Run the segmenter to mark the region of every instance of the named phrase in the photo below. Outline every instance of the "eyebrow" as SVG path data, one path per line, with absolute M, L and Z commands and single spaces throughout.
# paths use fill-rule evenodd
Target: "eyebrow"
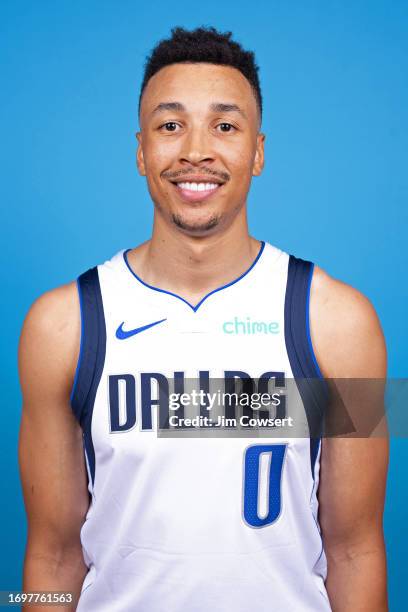
M 224 103 L 219 102 L 210 104 L 210 110 L 213 112 L 237 112 L 245 118 L 247 118 L 245 113 L 237 104 L 233 103 Z M 153 115 L 163 112 L 169 111 L 180 112 L 186 112 L 186 108 L 182 103 L 178 102 L 162 102 L 156 106 L 152 112 L 152 116 Z
M 237 104 L 231 103 L 214 103 L 210 105 L 210 109 L 214 112 L 237 112 L 243 116 L 245 118 L 246 118 L 246 114 L 245 113 Z
M 186 109 L 185 109 L 184 105 L 179 102 L 165 102 L 158 104 L 152 112 L 152 115 L 162 112 L 169 111 L 181 112 L 185 112 Z

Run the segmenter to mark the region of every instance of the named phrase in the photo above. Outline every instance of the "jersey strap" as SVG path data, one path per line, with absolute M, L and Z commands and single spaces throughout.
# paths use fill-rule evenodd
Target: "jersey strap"
M 314 435 L 322 430 L 324 412 L 328 397 L 328 388 L 318 365 L 314 352 L 311 340 L 309 322 L 309 312 L 310 290 L 314 267 L 314 263 L 289 255 L 287 283 L 285 299 L 285 339 L 287 351 L 293 374 L 305 408 L 310 431 L 314 432 L 310 441 L 310 453 L 312 474 L 314 478 L 314 467 L 319 448 L 320 438 Z
M 77 280 L 77 285 L 80 303 L 81 319 L 81 335 L 80 352 L 71 397 L 71 405 L 74 413 L 82 428 L 86 455 L 91 478 L 93 484 L 95 472 L 95 455 L 91 433 L 91 426 L 93 407 L 97 390 L 103 370 L 106 350 L 106 331 L 101 292 L 97 266 L 80 275 Z

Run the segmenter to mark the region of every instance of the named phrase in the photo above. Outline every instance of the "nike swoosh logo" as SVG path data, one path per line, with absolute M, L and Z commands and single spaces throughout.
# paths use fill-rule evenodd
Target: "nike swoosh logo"
M 123 340 L 135 335 L 148 329 L 167 320 L 163 319 L 151 323 L 144 326 L 133 329 L 127 331 L 123 329 L 124 321 L 120 324 L 116 331 L 116 337 L 121 340 Z

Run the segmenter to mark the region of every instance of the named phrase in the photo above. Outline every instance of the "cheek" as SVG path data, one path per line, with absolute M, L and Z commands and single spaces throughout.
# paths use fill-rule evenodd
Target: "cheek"
M 253 156 L 249 157 L 247 152 L 236 156 L 231 161 L 229 165 L 229 169 L 232 175 L 232 180 L 234 187 L 235 191 L 247 190 L 250 182 L 252 178 L 253 164 Z
M 146 169 L 152 180 L 156 180 L 162 172 L 169 169 L 174 163 L 175 156 L 177 152 L 177 145 L 171 143 L 152 141 L 148 140 L 144 149 L 144 157 Z
M 251 176 L 255 153 L 253 144 L 248 138 L 239 142 L 233 143 L 226 143 L 221 154 L 225 160 L 231 172 L 238 176 L 247 175 Z
M 157 178 L 160 174 L 162 172 L 167 169 L 168 163 L 168 159 L 162 151 L 158 150 L 153 150 L 147 157 L 145 154 L 145 163 L 147 172 L 153 180 Z

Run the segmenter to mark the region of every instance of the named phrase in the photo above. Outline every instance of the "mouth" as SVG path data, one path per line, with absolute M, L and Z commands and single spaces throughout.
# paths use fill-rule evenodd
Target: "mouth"
M 211 197 L 221 189 L 224 183 L 218 181 L 209 181 L 208 178 L 200 177 L 190 177 L 189 180 L 184 179 L 171 182 L 181 199 L 187 202 L 200 202 L 206 200 Z

